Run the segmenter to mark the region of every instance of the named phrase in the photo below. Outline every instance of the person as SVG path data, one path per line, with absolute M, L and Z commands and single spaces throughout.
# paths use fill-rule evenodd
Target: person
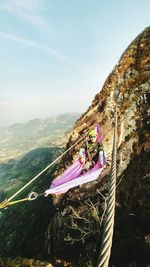
M 79 151 L 79 157 L 71 166 L 66 169 L 58 179 L 54 179 L 51 184 L 49 189 L 45 191 L 45 196 L 49 195 L 50 194 L 63 194 L 67 192 L 68 190 L 77 186 L 82 186 L 84 183 L 96 180 L 101 173 L 102 169 L 106 167 L 106 162 L 104 154 L 104 152 L 102 144 L 102 137 L 99 124 L 96 124 L 94 130 L 91 130 L 89 133 L 88 139 L 85 140 L 82 145 Z M 87 176 L 85 173 L 89 171 L 90 169 L 92 173 L 87 173 Z M 85 174 L 84 178 L 81 176 Z
M 83 164 L 83 168 L 81 172 L 81 174 L 83 174 L 85 173 L 92 168 L 93 168 L 98 161 L 99 159 L 100 164 L 100 168 L 105 168 L 106 164 L 105 163 L 105 159 L 103 147 L 102 143 L 98 141 L 98 134 L 96 130 L 91 130 L 89 133 L 88 139 L 83 143 L 79 151 L 79 161 Z

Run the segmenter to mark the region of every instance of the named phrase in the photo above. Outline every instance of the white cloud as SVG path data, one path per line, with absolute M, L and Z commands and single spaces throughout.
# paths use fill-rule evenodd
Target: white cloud
M 0 9 L 4 10 L 11 13 L 16 16 L 17 16 L 35 26 L 38 27 L 45 28 L 43 29 L 49 30 L 46 20 L 40 15 L 38 14 L 39 12 L 40 11 L 45 8 L 46 4 L 46 0 L 6 0 L 2 2 L 0 2 Z
M 13 35 L 3 32 L 0 31 L 0 37 L 4 39 L 7 39 L 14 42 L 20 43 L 26 46 L 33 47 L 44 51 L 49 53 L 50 54 L 51 54 L 60 59 L 66 61 L 70 63 L 73 63 L 69 58 L 63 55 L 54 49 L 50 47 L 47 47 L 38 43 L 39 42 L 28 40 L 29 39 L 25 39 L 18 37 L 17 37 L 14 35 Z
M 0 106 L 8 106 L 9 104 L 9 102 L 3 101 L 5 102 L 0 102 Z

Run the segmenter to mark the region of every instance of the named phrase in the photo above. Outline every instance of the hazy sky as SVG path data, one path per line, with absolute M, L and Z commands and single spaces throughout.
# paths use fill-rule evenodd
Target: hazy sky
M 0 0 L 0 126 L 28 120 L 37 117 L 44 117 L 69 112 L 85 112 L 88 107 L 91 103 L 96 93 L 100 91 L 106 78 L 118 61 L 121 55 L 132 40 L 146 27 L 150 25 L 150 0 L 126 0 L 122 1 L 118 0 Z

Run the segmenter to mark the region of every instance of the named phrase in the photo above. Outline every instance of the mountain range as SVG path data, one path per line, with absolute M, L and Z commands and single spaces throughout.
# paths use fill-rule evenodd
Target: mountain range
M 0 127 L 0 162 L 3 162 L 9 159 L 13 159 L 18 157 L 28 152 L 29 151 L 38 147 L 62 146 L 66 143 L 67 139 L 67 132 L 73 125 L 76 120 L 80 115 L 79 113 L 68 113 L 57 116 L 53 116 L 43 119 L 34 119 L 25 123 L 19 123 L 6 127 Z

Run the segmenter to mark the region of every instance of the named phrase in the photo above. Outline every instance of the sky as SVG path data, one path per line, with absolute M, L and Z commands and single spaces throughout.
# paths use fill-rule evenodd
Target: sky
M 118 0 L 0 0 L 0 126 L 5 126 L 16 123 L 23 122 L 36 118 L 42 118 L 72 112 L 85 112 L 91 103 L 95 95 L 100 92 L 107 77 L 114 67 L 118 62 L 121 55 L 134 38 L 148 26 L 150 25 L 150 0 L 126 0 L 122 1 Z

